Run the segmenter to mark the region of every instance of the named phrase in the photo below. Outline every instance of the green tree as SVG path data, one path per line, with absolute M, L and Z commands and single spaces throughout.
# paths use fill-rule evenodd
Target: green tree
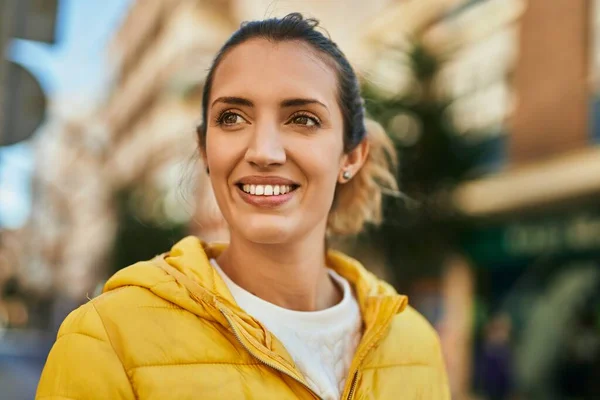
M 419 277 L 438 275 L 445 256 L 457 249 L 457 239 L 465 221 L 454 210 L 448 195 L 455 186 L 472 175 L 478 159 L 488 151 L 489 142 L 474 145 L 469 143 L 459 135 L 448 117 L 448 107 L 452 99 L 443 98 L 437 94 L 435 80 L 445 60 L 431 52 L 415 39 L 403 57 L 409 65 L 397 69 L 403 73 L 410 71 L 412 82 L 409 89 L 402 94 L 389 96 L 369 80 L 362 85 L 368 115 L 382 124 L 395 143 L 399 158 L 397 175 L 399 187 L 403 194 L 400 198 L 389 197 L 386 202 L 384 223 L 380 230 L 370 232 L 386 251 L 399 287 Z

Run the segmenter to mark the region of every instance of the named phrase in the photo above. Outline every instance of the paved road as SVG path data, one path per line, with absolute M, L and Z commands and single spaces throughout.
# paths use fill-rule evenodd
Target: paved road
M 38 332 L 32 332 L 21 331 L 17 332 L 4 332 L 0 337 L 0 400 L 30 400 L 34 398 L 36 389 L 46 356 L 52 343 L 47 334 Z

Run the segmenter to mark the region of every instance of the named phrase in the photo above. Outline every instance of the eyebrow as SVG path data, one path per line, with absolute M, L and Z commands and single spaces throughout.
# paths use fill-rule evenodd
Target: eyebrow
M 293 98 L 281 101 L 280 106 L 285 108 L 288 107 L 301 106 L 313 104 L 316 104 L 321 106 L 328 110 L 327 106 L 321 102 L 315 99 L 307 98 Z M 237 105 L 241 106 L 254 107 L 254 104 L 251 100 L 239 97 L 227 96 L 224 97 L 220 97 L 214 100 L 211 106 L 211 108 L 217 103 L 223 103 L 231 105 Z
M 292 98 L 294 99 L 289 99 L 283 100 L 280 104 L 281 107 L 287 107 L 300 106 L 312 104 L 317 104 L 323 107 L 327 110 L 328 110 L 327 106 L 321 102 L 315 99 L 305 98 Z
M 238 105 L 242 106 L 253 107 L 254 103 L 251 101 L 247 99 L 238 97 L 233 97 L 227 96 L 225 97 L 220 97 L 214 100 L 211 106 L 211 109 L 216 103 L 221 102 L 227 104 L 234 105 Z

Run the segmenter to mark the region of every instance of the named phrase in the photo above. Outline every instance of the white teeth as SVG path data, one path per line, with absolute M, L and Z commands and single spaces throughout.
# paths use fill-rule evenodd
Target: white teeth
M 242 186 L 242 190 L 247 193 L 254 195 L 261 196 L 273 196 L 282 195 L 287 193 L 291 191 L 292 187 L 289 185 L 254 185 L 244 184 Z

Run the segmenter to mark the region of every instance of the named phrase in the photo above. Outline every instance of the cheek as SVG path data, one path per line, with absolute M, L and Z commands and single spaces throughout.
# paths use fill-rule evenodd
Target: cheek
M 341 141 L 336 138 L 337 134 L 333 134 L 323 138 L 311 144 L 310 148 L 306 152 L 310 159 L 310 163 L 315 171 L 319 171 L 323 175 L 331 176 L 330 175 L 336 176 L 341 163 L 343 147 Z
M 210 171 L 209 175 L 215 198 L 221 212 L 226 219 L 230 212 L 230 195 L 229 178 L 233 169 L 235 168 L 239 152 L 230 142 L 218 134 L 211 136 L 209 131 L 206 142 L 206 155 L 207 165 Z
M 332 140 L 328 139 L 316 141 L 307 146 L 295 146 L 296 155 L 295 161 L 306 176 L 309 186 L 319 191 L 321 195 L 334 192 L 341 163 L 341 158 L 342 149 L 340 144 Z
M 339 163 L 338 161 L 338 157 L 331 154 L 323 153 L 324 154 L 315 153 L 308 161 L 311 163 L 305 163 L 308 177 L 309 180 L 318 180 L 319 184 L 325 184 L 329 186 L 333 184 L 337 179 Z
M 213 184 L 224 183 L 220 181 L 234 166 L 235 161 L 239 152 L 232 144 L 231 141 L 225 141 L 219 134 L 211 135 L 209 133 L 206 140 L 206 156 L 207 164 L 210 169 L 210 175 L 213 177 L 220 177 L 219 182 L 213 179 Z

